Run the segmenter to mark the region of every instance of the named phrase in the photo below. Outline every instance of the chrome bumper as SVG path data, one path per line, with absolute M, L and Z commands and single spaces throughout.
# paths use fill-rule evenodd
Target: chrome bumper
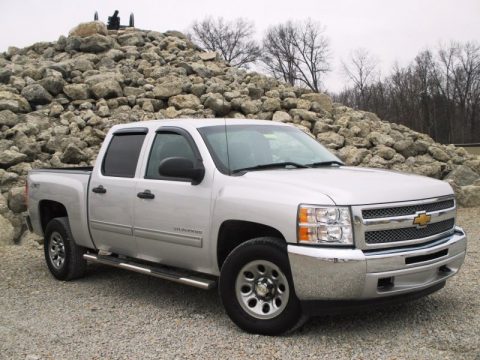
M 300 300 L 350 300 L 371 299 L 392 296 L 419 291 L 443 282 L 458 272 L 465 258 L 467 242 L 466 236 L 461 228 L 456 227 L 454 234 L 427 245 L 419 245 L 406 249 L 393 249 L 364 252 L 358 249 L 344 249 L 322 248 L 293 245 L 288 245 L 288 253 L 296 294 Z

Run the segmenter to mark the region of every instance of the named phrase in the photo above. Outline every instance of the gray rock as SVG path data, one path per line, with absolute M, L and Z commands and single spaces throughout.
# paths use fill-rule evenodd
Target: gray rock
M 406 140 L 402 140 L 396 141 L 393 147 L 395 150 L 406 158 L 417 155 L 417 149 L 415 148 L 413 140 L 409 139 L 404 139 Z
M 0 216 L 0 244 L 1 246 L 10 245 L 14 243 L 15 233 L 14 228 L 10 221 L 1 215 Z
M 395 150 L 387 146 L 383 145 L 378 145 L 373 149 L 373 153 L 376 155 L 377 155 L 386 160 L 392 160 L 396 153 Z
M 395 141 L 394 142 L 393 138 L 388 135 L 378 132 L 375 131 L 370 133 L 367 137 L 368 140 L 374 145 L 385 145 L 390 147 L 394 145 Z
M 27 210 L 26 204 L 25 201 L 25 192 L 24 187 L 14 187 L 9 190 L 8 195 L 8 205 L 9 209 L 13 211 L 15 213 L 21 213 Z
M 177 109 L 197 109 L 201 104 L 200 100 L 195 95 L 189 94 L 187 95 L 177 95 L 169 98 L 168 104 L 169 106 L 173 106 Z
M 450 180 L 457 184 L 458 186 L 462 186 L 471 185 L 480 178 L 480 175 L 473 171 L 472 169 L 465 165 L 461 165 L 454 168 L 445 178 L 445 180 Z
M 95 97 L 99 99 L 102 98 L 107 99 L 111 98 L 122 97 L 123 93 L 122 89 L 120 85 L 117 81 L 113 80 L 107 80 L 96 84 L 91 87 L 91 90 Z
M 89 98 L 89 90 L 87 85 L 83 84 L 70 84 L 64 86 L 63 91 L 70 99 L 75 100 L 85 100 Z
M 17 152 L 19 151 L 11 150 L 6 150 L 1 153 L 0 154 L 0 167 L 2 168 L 6 168 L 24 161 L 27 159 L 27 155 Z
M 117 39 L 117 40 L 121 46 L 143 46 L 145 43 L 144 38 L 142 34 L 138 32 L 130 32 L 120 35 Z
M 272 121 L 282 122 L 290 122 L 292 119 L 290 115 L 287 112 L 283 111 L 276 111 L 273 115 Z
M 241 108 L 242 112 L 246 115 L 259 113 L 258 112 L 261 110 L 262 102 L 258 100 L 246 100 L 248 101 L 244 101 L 241 105 Z
M 9 110 L 3 110 L 1 111 L 0 112 L 0 127 L 5 125 L 6 126 L 11 127 L 15 126 L 18 122 L 18 117 L 16 114 Z
M 22 96 L 12 93 L 8 91 L 0 91 L 0 110 L 9 110 L 16 113 L 20 112 L 25 113 L 31 111 L 31 108 L 27 100 Z
M 345 138 L 342 136 L 334 132 L 326 132 L 324 133 L 318 133 L 317 136 L 317 140 L 325 146 L 329 148 L 336 149 L 343 147 L 343 146 L 345 142 Z
M 275 98 L 268 98 L 263 102 L 262 107 L 262 111 L 273 112 L 281 109 L 281 103 L 279 99 Z
M 153 90 L 153 96 L 158 99 L 166 99 L 172 96 L 178 95 L 182 93 L 182 83 L 179 81 L 174 81 L 170 82 L 166 82 L 156 86 Z
M 40 104 L 41 105 L 50 103 L 53 99 L 52 95 L 42 86 L 39 84 L 32 84 L 27 86 L 22 90 L 21 95 L 31 104 L 36 105 Z
M 65 149 L 63 153 L 60 158 L 61 162 L 69 164 L 77 164 L 83 161 L 86 161 L 88 158 L 84 152 L 75 145 L 73 144 L 69 144 Z
M 13 74 L 11 70 L 6 68 L 0 68 L 0 83 L 8 84 L 10 80 L 10 78 Z
M 44 78 L 39 82 L 51 95 L 55 96 L 62 92 L 65 82 L 62 76 L 55 76 L 51 75 L 53 76 L 48 76 Z
M 4 185 L 8 185 L 17 181 L 19 177 L 16 173 L 12 172 L 8 172 L 3 169 L 0 169 L 0 184 L 3 188 Z
M 294 108 L 296 109 L 291 109 L 289 113 L 294 118 L 298 118 L 303 120 L 312 121 L 316 121 L 319 119 L 317 113 L 303 109 L 298 109 Z
M 434 146 L 432 146 L 428 148 L 428 152 L 432 155 L 433 158 L 439 161 L 446 162 L 450 159 L 449 155 L 443 150 L 438 147 Z
M 113 44 L 110 38 L 106 36 L 98 34 L 93 35 L 89 36 L 80 39 L 79 49 L 84 52 L 99 53 L 106 51 L 112 48 Z
M 90 22 L 82 23 L 70 30 L 69 36 L 86 37 L 91 36 L 97 34 L 104 35 L 108 35 L 108 31 L 106 26 L 103 22 L 99 21 Z
M 2 215 L 8 213 L 9 211 L 7 200 L 0 192 L 0 215 Z
M 339 150 L 338 155 L 347 165 L 354 166 L 359 165 L 365 158 L 369 153 L 369 151 L 365 149 L 357 149 L 356 147 L 352 146 L 345 146 Z
M 466 185 L 468 186 L 464 186 L 460 187 L 460 191 L 457 194 L 457 201 L 458 201 L 460 205 L 467 207 L 479 207 L 480 205 L 480 186 L 476 185 Z
M 320 108 L 329 113 L 331 113 L 333 109 L 333 106 L 331 98 L 328 95 L 320 93 L 310 93 L 306 94 L 302 94 L 301 99 L 304 99 L 319 104 Z
M 199 53 L 199 57 L 204 61 L 207 61 L 216 60 L 217 56 L 217 53 L 213 51 L 208 51 L 210 52 L 203 52 Z
M 204 106 L 212 110 L 216 116 L 224 116 L 230 112 L 231 108 L 231 104 L 227 101 L 225 100 L 221 94 L 211 93 L 209 94 L 208 94 L 206 99 L 204 103 Z

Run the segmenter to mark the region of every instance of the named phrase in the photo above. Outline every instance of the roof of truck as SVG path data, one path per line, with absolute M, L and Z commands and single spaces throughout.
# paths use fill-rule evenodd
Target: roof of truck
M 289 125 L 278 122 L 274 122 L 269 120 L 237 119 L 215 118 L 209 118 L 205 119 L 201 118 L 180 118 L 178 119 L 173 119 L 151 120 L 116 125 L 111 129 L 116 130 L 124 128 L 141 127 L 146 127 L 150 129 L 155 129 L 161 126 L 174 126 L 187 127 L 200 128 L 210 126 L 227 124 L 228 125 L 274 125 L 287 126 Z

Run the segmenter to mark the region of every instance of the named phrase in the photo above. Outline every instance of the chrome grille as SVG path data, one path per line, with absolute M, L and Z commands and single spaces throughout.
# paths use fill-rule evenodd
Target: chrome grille
M 453 196 L 414 201 L 379 204 L 351 206 L 352 211 L 355 242 L 357 248 L 366 250 L 373 249 L 387 249 L 387 248 L 420 244 L 446 237 L 453 233 L 455 225 L 456 205 Z M 430 215 L 430 222 L 424 227 L 415 226 L 415 219 L 420 214 Z
M 443 210 L 455 207 L 454 199 L 448 200 L 426 204 L 396 207 L 383 208 L 363 210 L 362 213 L 363 219 L 385 218 L 387 217 L 402 216 L 415 214 L 417 212 L 422 211 L 429 212 Z
M 369 244 L 390 243 L 394 242 L 425 238 L 451 230 L 453 231 L 455 220 L 453 219 L 449 219 L 428 225 L 424 228 L 420 228 L 412 227 L 396 229 L 375 231 L 369 231 L 365 232 L 365 242 Z

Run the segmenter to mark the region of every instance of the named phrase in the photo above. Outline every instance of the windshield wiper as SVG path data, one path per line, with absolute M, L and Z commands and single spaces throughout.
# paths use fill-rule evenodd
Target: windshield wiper
M 338 165 L 342 166 L 345 164 L 339 161 L 333 160 L 334 161 L 329 161 L 317 162 L 309 164 L 306 164 L 311 167 L 329 166 L 334 165 Z
M 243 168 L 232 170 L 232 174 L 236 173 L 249 171 L 270 169 L 277 168 L 284 168 L 287 166 L 292 166 L 298 168 L 308 168 L 309 166 L 292 162 L 281 162 L 277 163 L 263 164 L 250 167 Z

